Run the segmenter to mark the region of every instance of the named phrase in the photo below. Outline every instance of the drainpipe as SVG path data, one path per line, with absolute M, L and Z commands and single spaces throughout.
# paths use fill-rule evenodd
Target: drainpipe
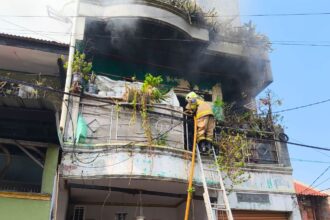
M 68 66 L 67 70 L 65 86 L 64 91 L 65 93 L 63 97 L 61 112 L 61 116 L 60 121 L 59 128 L 62 135 L 64 134 L 64 131 L 67 117 L 68 107 L 69 101 L 68 103 L 69 96 L 67 93 L 71 92 L 70 91 L 72 76 L 72 64 L 74 56 L 75 51 L 76 37 L 76 31 L 77 21 L 79 6 L 79 0 L 76 0 L 74 15 L 72 22 L 72 27 L 70 41 L 70 45 L 68 61 Z

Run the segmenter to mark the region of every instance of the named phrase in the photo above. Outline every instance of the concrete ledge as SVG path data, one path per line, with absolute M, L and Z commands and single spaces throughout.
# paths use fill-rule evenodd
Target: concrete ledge
M 291 176 L 293 169 L 290 167 L 288 167 L 281 164 L 258 164 L 248 163 L 244 169 L 244 170 L 248 171 L 257 172 L 262 172 L 275 173 L 286 174 L 290 174 Z
M 128 151 L 132 152 L 133 150 L 140 149 L 142 152 L 143 150 L 147 153 L 150 153 L 154 151 L 161 152 L 166 152 L 166 154 L 171 153 L 177 153 L 184 154 L 186 159 L 186 156 L 189 156 L 190 159 L 191 157 L 192 151 L 185 150 L 182 148 L 175 148 L 162 145 L 153 145 L 149 146 L 145 144 L 141 143 L 137 143 L 131 144 L 131 142 L 116 143 L 94 144 L 78 144 L 74 145 L 71 143 L 65 142 L 63 148 L 64 152 L 75 152 L 84 153 L 93 152 L 95 153 L 107 151 L 116 151 L 120 150 L 124 151 Z
M 207 30 L 193 26 L 180 16 L 162 7 L 151 6 L 146 4 L 128 4 L 128 3 L 109 5 L 99 5 L 83 2 L 80 6 L 79 15 L 86 16 L 96 17 L 101 19 L 122 18 L 130 19 L 134 18 L 138 18 L 151 20 L 157 22 L 163 23 L 184 32 L 192 38 L 198 40 L 205 41 L 209 41 L 209 34 Z
M 50 201 L 51 197 L 49 194 L 32 193 L 16 192 L 0 192 L 0 198 L 9 198 L 22 199 L 33 200 Z
M 254 57 L 258 57 L 258 59 L 269 60 L 267 52 L 263 51 L 253 47 L 246 47 L 241 44 L 237 43 L 226 42 L 222 41 L 217 41 L 219 42 L 212 42 L 208 47 L 208 53 L 217 54 L 217 53 L 228 54 L 234 56 Z

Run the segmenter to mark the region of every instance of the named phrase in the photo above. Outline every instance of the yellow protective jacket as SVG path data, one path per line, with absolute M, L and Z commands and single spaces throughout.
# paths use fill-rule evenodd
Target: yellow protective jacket
M 187 110 L 191 110 L 195 112 L 196 110 L 196 118 L 198 119 L 205 116 L 209 115 L 213 115 L 213 113 L 212 108 L 210 104 L 202 100 L 197 100 L 197 103 L 195 104 L 188 103 L 186 107 Z

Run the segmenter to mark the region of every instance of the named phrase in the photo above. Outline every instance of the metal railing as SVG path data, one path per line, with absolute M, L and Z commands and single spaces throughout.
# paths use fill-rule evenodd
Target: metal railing
M 86 100 L 82 99 L 79 106 L 79 114 L 83 117 L 86 122 L 87 128 L 87 136 L 84 143 L 89 144 L 124 145 L 144 145 L 142 144 L 149 145 L 145 127 L 146 126 L 150 126 L 150 134 L 152 138 L 153 145 L 162 145 L 183 150 L 185 145 L 184 124 L 182 118 L 182 107 L 170 107 L 163 105 L 154 106 L 148 113 L 148 125 L 144 123 L 139 110 L 135 110 L 131 105 L 116 105 L 108 103 L 103 103 L 96 100 Z M 75 138 L 76 132 L 71 118 L 69 117 L 65 141 L 72 142 Z
M 117 105 L 91 100 L 86 100 L 82 99 L 79 106 L 79 112 L 84 118 L 86 122 L 88 131 L 85 144 L 123 145 L 149 145 L 141 116 L 138 110 L 134 111 L 131 105 Z M 152 137 L 153 145 L 161 145 L 172 148 L 183 150 L 191 150 L 192 146 L 193 130 L 193 121 L 182 113 L 182 107 L 170 107 L 163 105 L 157 105 L 148 112 L 148 119 Z M 247 162 L 254 163 L 260 163 L 267 164 L 278 163 L 278 156 L 275 141 L 268 139 L 250 137 L 248 152 L 244 152 L 247 154 Z M 223 127 L 217 127 L 215 131 L 215 141 L 220 138 L 220 131 L 227 128 Z M 72 130 L 71 134 L 67 135 L 67 140 L 73 140 L 74 133 Z M 268 136 L 274 137 L 274 133 L 267 132 Z M 240 129 L 235 130 L 240 131 Z
M 6 181 L 2 180 L 1 182 L 0 180 L 0 191 L 20 192 L 27 192 L 36 193 L 40 193 L 41 189 L 41 186 L 39 185 L 26 183 L 22 182 Z

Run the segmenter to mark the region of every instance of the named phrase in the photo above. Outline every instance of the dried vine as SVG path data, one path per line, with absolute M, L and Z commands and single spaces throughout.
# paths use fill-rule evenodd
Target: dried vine
M 259 114 L 255 111 L 244 109 L 246 110 L 235 108 L 233 104 L 214 103 L 223 106 L 223 111 L 225 115 L 225 119 L 221 121 L 221 129 L 216 136 L 217 137 L 214 145 L 218 147 L 220 153 L 217 159 L 217 166 L 231 182 L 231 189 L 235 185 L 240 184 L 248 180 L 250 177 L 243 169 L 246 165 L 247 160 L 250 155 L 250 147 L 253 143 L 253 138 L 264 139 L 274 138 L 278 124 L 282 118 L 277 114 L 272 114 L 271 109 L 272 105 L 280 105 L 282 101 L 274 99 L 274 95 L 268 90 L 265 97 L 260 99 L 258 104 L 254 107 L 259 110 Z

